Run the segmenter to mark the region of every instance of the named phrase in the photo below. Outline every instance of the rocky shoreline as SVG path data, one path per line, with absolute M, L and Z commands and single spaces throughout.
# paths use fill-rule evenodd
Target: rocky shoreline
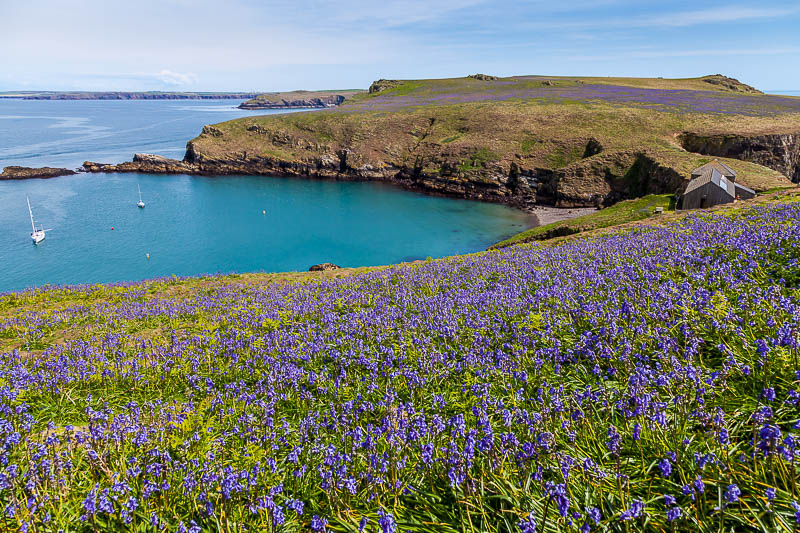
M 67 175 L 72 175 L 77 172 L 66 168 L 44 167 L 37 168 L 18 166 L 9 166 L 4 168 L 0 176 L 0 180 L 44 179 Z
M 330 157 L 311 162 L 287 162 L 264 157 L 220 160 L 199 156 L 192 151 L 190 142 L 186 157 L 183 161 L 152 154 L 135 154 L 132 161 L 116 164 L 108 164 L 88 161 L 84 162 L 82 171 L 89 173 L 121 173 L 134 172 L 160 174 L 219 175 L 264 175 L 346 181 L 375 181 L 391 184 L 413 191 L 433 195 L 500 203 L 530 212 L 536 206 L 535 190 L 523 195 L 510 195 L 498 190 L 493 183 L 467 182 L 455 183 L 429 176 L 416 176 L 407 169 L 386 166 L 380 169 L 370 167 L 352 168 L 342 164 L 340 158 Z

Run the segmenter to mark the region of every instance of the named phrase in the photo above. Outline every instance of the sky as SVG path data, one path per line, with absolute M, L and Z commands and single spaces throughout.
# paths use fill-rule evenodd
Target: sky
M 263 91 L 364 88 L 377 78 L 404 79 L 455 77 L 479 72 L 503 76 L 532 74 L 601 76 L 688 77 L 722 73 L 764 90 L 800 90 L 800 1 L 716 1 L 542 0 L 520 1 L 490 0 L 126 0 L 0 0 L 0 90 L 156 90 L 179 91 Z

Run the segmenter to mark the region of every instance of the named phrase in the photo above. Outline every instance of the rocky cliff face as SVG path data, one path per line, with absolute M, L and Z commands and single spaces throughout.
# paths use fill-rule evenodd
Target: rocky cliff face
M 114 165 L 84 162 L 86 172 L 134 172 L 180 174 L 229 175 L 245 174 L 293 176 L 324 179 L 380 181 L 427 193 L 501 203 L 522 209 L 531 209 L 538 203 L 563 207 L 604 206 L 620 200 L 646 194 L 676 192 L 684 182 L 684 178 L 672 169 L 661 165 L 647 153 L 627 152 L 588 155 L 582 160 L 558 170 L 526 167 L 515 161 L 507 165 L 497 162 L 466 170 L 438 162 L 439 172 L 424 170 L 418 159 L 402 165 L 385 164 L 364 164 L 360 155 L 349 150 L 329 151 L 327 147 L 318 147 L 319 155 L 295 161 L 241 153 L 223 158 L 213 157 L 203 153 L 194 142 L 189 142 L 184 160 L 180 161 L 149 154 L 136 154 L 133 161 Z M 591 150 L 599 150 L 596 141 L 589 141 Z M 282 138 L 278 142 L 291 142 Z
M 739 159 L 758 164 L 775 170 L 790 178 L 795 183 L 800 182 L 800 133 L 747 136 L 741 135 L 705 135 L 689 132 L 685 132 L 679 136 L 680 143 L 686 150 L 706 155 Z
M 663 165 L 652 155 L 646 152 L 622 151 L 590 157 L 559 170 L 536 169 L 540 179 L 536 197 L 539 203 L 562 207 L 607 206 L 622 200 L 652 194 L 668 194 L 678 192 L 685 184 L 686 178 L 673 168 Z

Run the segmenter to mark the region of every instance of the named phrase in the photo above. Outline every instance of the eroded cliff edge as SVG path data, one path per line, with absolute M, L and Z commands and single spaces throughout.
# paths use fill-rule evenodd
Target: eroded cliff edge
M 688 151 L 707 155 L 738 159 L 758 164 L 779 171 L 796 183 L 800 182 L 800 128 L 797 133 L 752 135 L 730 134 L 701 134 L 689 132 L 685 132 L 679 136 L 680 143 Z

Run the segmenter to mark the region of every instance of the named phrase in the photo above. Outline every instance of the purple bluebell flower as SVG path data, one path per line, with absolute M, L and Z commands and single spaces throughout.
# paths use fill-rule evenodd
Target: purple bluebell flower
M 631 504 L 629 508 L 621 514 L 621 519 L 624 521 L 629 521 L 640 517 L 644 511 L 644 504 L 641 500 L 635 499 Z
M 327 519 L 324 518 L 317 515 L 313 515 L 311 523 L 311 529 L 316 532 L 324 532 L 326 529 L 328 523 Z
M 672 465 L 669 459 L 665 458 L 660 460 L 658 464 L 660 470 L 663 477 L 668 478 L 671 476 L 672 470 Z
M 379 517 L 378 524 L 381 529 L 382 533 L 397 533 L 397 526 L 394 518 L 392 514 L 383 510 L 384 509 L 379 509 L 378 512 Z
M 725 500 L 729 503 L 734 503 L 738 501 L 741 495 L 741 491 L 736 484 L 729 484 L 724 493 Z
M 519 521 L 517 525 L 521 533 L 537 533 L 537 524 L 532 511 L 524 518 Z

